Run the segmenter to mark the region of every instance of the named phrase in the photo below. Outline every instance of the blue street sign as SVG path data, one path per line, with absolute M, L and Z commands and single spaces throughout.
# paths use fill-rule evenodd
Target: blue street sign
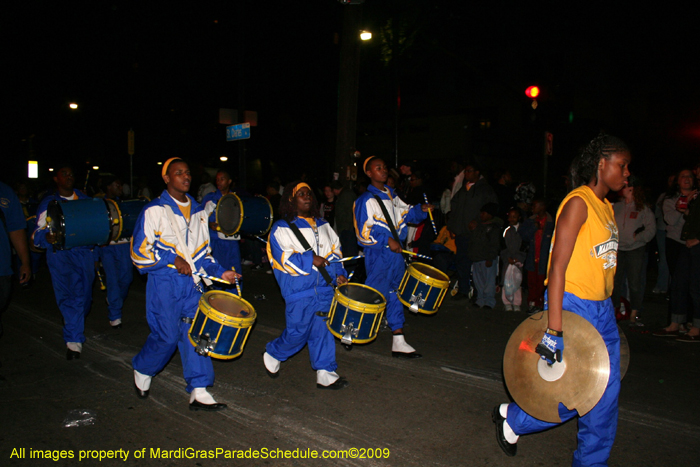
M 242 123 L 244 124 L 231 125 L 226 127 L 226 141 L 231 141 L 245 139 L 250 139 L 250 123 Z

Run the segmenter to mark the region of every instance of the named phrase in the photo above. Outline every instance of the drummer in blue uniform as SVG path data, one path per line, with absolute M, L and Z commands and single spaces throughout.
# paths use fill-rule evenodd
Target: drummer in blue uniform
M 136 393 L 141 398 L 148 397 L 152 380 L 167 364 L 177 349 L 180 353 L 187 391 L 190 395 L 190 410 L 218 411 L 225 408 L 226 404 L 218 403 L 207 390 L 214 382 L 214 371 L 210 357 L 199 355 L 188 339 L 189 328 L 197 310 L 202 291 L 199 278 L 191 273 L 197 271 L 232 282 L 241 275 L 220 266 L 210 254 L 207 215 L 201 206 L 188 193 L 191 182 L 191 174 L 187 163 L 177 158 L 171 158 L 163 164 L 162 176 L 167 188 L 142 211 L 136 223 L 131 242 L 131 258 L 141 274 L 148 274 L 146 297 L 146 307 L 147 319 L 151 332 L 141 350 L 132 360 Z
M 57 170 L 53 179 L 56 184 L 56 191 L 43 198 L 37 210 L 37 227 L 32 237 L 35 247 L 46 249 L 46 260 L 50 272 L 56 300 L 64 320 L 63 335 L 67 348 L 66 359 L 71 360 L 80 358 L 83 344 L 86 340 L 84 334 L 85 317 L 90 310 L 92 298 L 92 287 L 95 276 L 93 253 L 89 246 L 80 246 L 64 250 L 55 249 L 54 244 L 56 238 L 55 233 L 50 231 L 47 221 L 47 209 L 50 201 L 70 201 L 90 198 L 74 188 L 75 179 L 72 168 L 64 166 Z
M 405 320 L 403 305 L 399 300 L 396 293 L 405 272 L 405 265 L 402 253 L 402 242 L 406 240 L 408 223 L 417 224 L 424 220 L 432 207 L 428 204 L 410 206 L 403 202 L 396 194 L 392 188 L 385 185 L 388 175 L 388 171 L 384 160 L 371 156 L 365 160 L 363 168 L 371 183 L 366 191 L 355 201 L 354 210 L 356 235 L 360 246 L 364 247 L 367 276 L 365 284 L 382 293 L 387 300 L 386 311 L 387 322 L 393 333 L 392 356 L 396 358 L 413 359 L 422 357 L 412 346 L 406 343 L 403 331 Z M 386 218 L 379 201 L 380 199 L 390 219 Z M 392 225 L 399 239 L 395 239 L 392 230 Z
M 133 266 L 130 255 L 129 238 L 121 238 L 112 240 L 108 246 L 95 248 L 95 261 L 101 261 L 104 268 L 106 278 L 108 313 L 111 328 L 118 329 L 122 327 L 122 308 L 133 279 Z M 104 197 L 118 202 L 123 194 L 123 186 L 121 180 L 113 174 L 102 179 L 105 192 Z
M 336 390 L 346 388 L 350 383 L 336 373 L 335 340 L 326 324 L 324 313 L 329 311 L 334 295 L 333 281 L 340 285 L 348 282 L 341 262 L 330 262 L 342 258 L 339 240 L 329 224 L 320 216 L 318 204 L 309 186 L 303 182 L 286 185 L 278 213 L 282 218 L 273 225 L 269 238 L 267 250 L 274 274 L 286 303 L 286 328 L 280 337 L 268 343 L 263 354 L 263 362 L 270 377 L 279 377 L 280 363 L 292 357 L 308 344 L 311 366 L 317 373 L 317 388 Z M 302 235 L 306 242 L 301 242 L 297 235 Z
M 216 209 L 218 201 L 225 195 L 231 193 L 232 180 L 230 175 L 226 170 L 221 170 L 217 172 L 215 180 L 217 190 L 204 196 L 201 203 L 205 211 L 209 216 L 210 240 L 210 244 L 212 251 L 212 255 L 221 266 L 225 269 L 235 268 L 237 272 L 241 272 L 241 259 L 239 242 L 240 240 L 240 235 L 226 235 L 219 230 L 219 226 L 216 222 Z M 236 294 L 236 288 L 228 286 L 227 290 Z M 221 284 L 216 284 L 215 287 L 220 288 Z

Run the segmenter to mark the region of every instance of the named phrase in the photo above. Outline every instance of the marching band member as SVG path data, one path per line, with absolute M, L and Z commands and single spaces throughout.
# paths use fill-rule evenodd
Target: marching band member
M 46 259 L 49 269 L 57 303 L 64 320 L 63 335 L 67 348 L 66 359 L 71 360 L 80 358 L 82 346 L 86 339 L 84 335 L 85 317 L 90 310 L 92 299 L 92 288 L 95 275 L 93 253 L 90 247 L 84 246 L 61 250 L 55 249 L 53 245 L 56 240 L 55 233 L 50 231 L 47 221 L 47 209 L 50 201 L 69 201 L 90 198 L 74 188 L 74 174 L 72 168 L 64 166 L 57 170 L 53 179 L 56 184 L 56 191 L 42 199 L 37 210 L 37 226 L 32 237 L 35 246 L 46 249 Z
M 385 185 L 388 175 L 387 167 L 382 159 L 372 156 L 364 161 L 363 169 L 371 182 L 366 192 L 359 196 L 354 205 L 355 227 L 358 243 L 364 248 L 367 276 L 365 284 L 379 291 L 387 299 L 386 310 L 387 322 L 393 333 L 392 356 L 396 358 L 412 359 L 422 357 L 412 346 L 406 343 L 403 333 L 403 327 L 405 320 L 403 305 L 399 300 L 396 293 L 405 272 L 405 265 L 402 253 L 402 242 L 406 240 L 408 223 L 417 224 L 426 218 L 431 205 L 427 204 L 411 206 L 406 204 L 397 196 L 392 188 Z M 396 232 L 398 241 L 392 231 Z M 384 213 L 388 214 L 389 220 Z
M 562 329 L 562 310 L 570 311 L 586 319 L 598 330 L 604 340 L 610 359 L 610 375 L 604 394 L 593 410 L 578 418 L 578 446 L 573 458 L 573 466 L 602 466 L 607 464 L 616 433 L 620 384 L 620 340 L 611 299 L 617 262 L 618 232 L 612 206 L 605 198 L 609 191 L 619 191 L 625 186 L 630 173 L 628 169 L 631 157 L 627 146 L 619 139 L 602 134 L 593 140 L 574 161 L 571 166 L 572 184 L 576 188 L 567 195 L 558 209 L 548 272 L 548 288 L 545 304 L 548 315 L 548 327 L 541 343 L 556 357 L 542 356 L 551 366 L 561 363 L 567 329 Z M 539 420 L 527 414 L 515 403 L 497 405 L 491 414 L 496 427 L 498 444 L 508 456 L 514 456 L 517 451 L 516 443 L 520 435 L 539 432 L 559 425 Z M 575 410 L 569 410 L 560 402 L 559 414 L 563 424 L 578 414 Z
M 269 376 L 273 378 L 279 376 L 280 362 L 286 361 L 308 344 L 312 369 L 317 371 L 317 388 L 322 389 L 343 389 L 350 384 L 336 373 L 335 341 L 321 313 L 329 311 L 334 294 L 333 279 L 339 286 L 348 282 L 341 262 L 329 263 L 334 259 L 342 258 L 338 237 L 329 224 L 320 216 L 318 204 L 309 186 L 305 183 L 292 184 L 285 187 L 279 211 L 281 219 L 272 226 L 267 249 L 269 259 L 286 304 L 286 328 L 280 337 L 268 343 L 263 354 L 263 361 Z
M 189 409 L 214 411 L 224 409 L 227 404 L 217 403 L 206 388 L 214 384 L 214 372 L 211 358 L 199 355 L 189 341 L 188 332 L 202 293 L 198 277 L 192 276 L 192 272 L 204 269 L 210 276 L 217 276 L 233 282 L 239 275 L 220 266 L 210 255 L 207 215 L 201 206 L 188 193 L 192 181 L 188 164 L 177 158 L 171 158 L 163 164 L 162 177 L 167 186 L 160 196 L 152 201 L 139 215 L 131 241 L 131 258 L 141 274 L 148 274 L 146 297 L 147 320 L 151 331 L 142 349 L 132 360 L 136 393 L 141 398 L 148 397 L 152 378 L 164 368 L 177 348 L 181 354 L 187 393 L 191 393 Z
M 95 261 L 101 261 L 104 269 L 107 291 L 107 300 L 110 325 L 115 329 L 122 328 L 122 308 L 133 279 L 133 265 L 131 261 L 129 239 L 121 239 L 112 240 L 109 245 L 95 248 Z M 104 197 L 116 201 L 123 195 L 123 186 L 121 180 L 114 176 L 102 178 L 105 191 Z
M 210 244 L 212 251 L 212 255 L 223 268 L 229 270 L 233 267 L 237 272 L 241 272 L 241 259 L 239 243 L 240 239 L 240 235 L 226 235 L 219 231 L 216 221 L 216 209 L 218 201 L 225 195 L 231 192 L 230 189 L 232 182 L 230 174 L 226 171 L 220 170 L 216 175 L 215 179 L 217 190 L 204 196 L 201 203 L 205 211 L 209 216 L 209 224 Z M 236 287 L 230 288 L 232 293 L 236 293 Z M 221 288 L 219 286 L 224 284 L 218 284 L 214 287 Z

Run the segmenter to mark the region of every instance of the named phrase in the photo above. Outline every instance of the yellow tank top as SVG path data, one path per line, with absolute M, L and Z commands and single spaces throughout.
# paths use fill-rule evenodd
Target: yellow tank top
M 587 218 L 580 230 L 565 275 L 565 291 L 573 294 L 582 299 L 598 301 L 604 300 L 610 297 L 612 293 L 617 262 L 617 253 L 619 240 L 617 227 L 612 206 L 607 200 L 601 201 L 588 186 L 582 186 L 569 193 L 562 202 L 556 215 L 557 222 L 563 208 L 572 197 L 580 197 L 587 205 Z M 548 274 L 551 264 L 551 253 L 556 241 L 556 229 L 552 240 L 548 268 Z

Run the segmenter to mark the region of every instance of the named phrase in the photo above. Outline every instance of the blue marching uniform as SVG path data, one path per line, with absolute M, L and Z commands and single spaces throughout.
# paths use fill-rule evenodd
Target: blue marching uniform
M 237 273 L 241 274 L 240 235 L 236 235 L 228 236 L 215 230 L 209 229 L 210 239 L 210 246 L 212 251 L 212 255 L 216 260 L 224 269 L 229 270 L 233 267 Z M 209 222 L 216 222 L 216 205 L 223 195 L 219 189 L 214 192 L 208 193 L 202 200 L 201 204 L 209 215 Z M 237 294 L 237 287 L 229 286 L 219 283 L 215 283 L 213 287 L 224 289 L 232 293 Z M 239 286 L 242 286 L 242 280 L 239 278 Z
M 148 274 L 146 297 L 147 321 L 151 331 L 141 351 L 132 359 L 133 369 L 144 375 L 154 376 L 163 369 L 177 348 L 180 352 L 188 393 L 195 388 L 213 386 L 214 374 L 211 358 L 198 355 L 188 338 L 189 326 L 188 320 L 194 318 L 202 294 L 195 286 L 192 276 L 182 275 L 168 265 L 173 265 L 177 256 L 184 258 L 189 254 L 197 270 L 204 269 L 208 275 L 220 277 L 225 271 L 210 255 L 207 216 L 203 209 L 191 196 L 187 195 L 190 202 L 190 218 L 186 220 L 176 202 L 165 189 L 160 196 L 147 205 L 138 218 L 131 241 L 131 259 L 141 274 Z M 172 209 L 177 222 L 177 226 L 172 226 L 166 213 L 166 209 Z M 187 245 L 179 245 L 173 228 L 178 228 Z
M 37 227 L 32 237 L 35 246 L 46 249 L 46 259 L 51 275 L 52 283 L 57 303 L 64 319 L 63 335 L 65 343 L 73 343 L 82 344 L 86 340 L 84 334 L 85 318 L 90 309 L 92 300 L 92 288 L 95 276 L 93 252 L 90 247 L 84 246 L 63 250 L 54 249 L 53 245 L 46 240 L 46 235 L 49 231 L 46 219 L 48 203 L 52 201 L 66 201 L 91 198 L 74 189 L 74 195 L 70 200 L 61 196 L 56 192 L 47 196 L 41 201 L 37 210 Z
M 275 222 L 270 233 L 267 250 L 274 274 L 286 303 L 286 327 L 281 336 L 267 344 L 266 349 L 267 353 L 279 361 L 286 361 L 308 344 L 312 369 L 334 372 L 337 368 L 334 337 L 330 332 L 323 317 L 315 312 L 329 312 L 334 293 L 333 287 L 327 283 L 316 267 L 312 265 L 314 253 L 330 261 L 342 258 L 339 239 L 328 223 L 322 219 L 309 219 L 298 217 L 293 221 L 306 239 L 312 250 L 305 251 L 286 221 L 282 220 Z M 337 276 L 346 274 L 341 262 L 329 264 L 326 269 L 335 284 Z
M 420 205 L 411 206 L 404 203 L 395 193 L 393 189 L 387 186 L 385 191 L 380 190 L 370 184 L 367 191 L 356 200 L 354 206 L 355 228 L 359 246 L 364 247 L 365 263 L 367 274 L 365 284 L 377 290 L 387 299 L 386 312 L 387 322 L 392 331 L 402 328 L 405 321 L 403 305 L 399 300 L 396 293 L 405 272 L 405 266 L 403 255 L 392 252 L 388 247 L 388 238 L 393 238 L 390 228 L 374 195 L 378 195 L 383 201 L 387 211 L 402 243 L 407 239 L 407 223 L 418 224 L 427 217 L 427 213 L 423 212 Z

